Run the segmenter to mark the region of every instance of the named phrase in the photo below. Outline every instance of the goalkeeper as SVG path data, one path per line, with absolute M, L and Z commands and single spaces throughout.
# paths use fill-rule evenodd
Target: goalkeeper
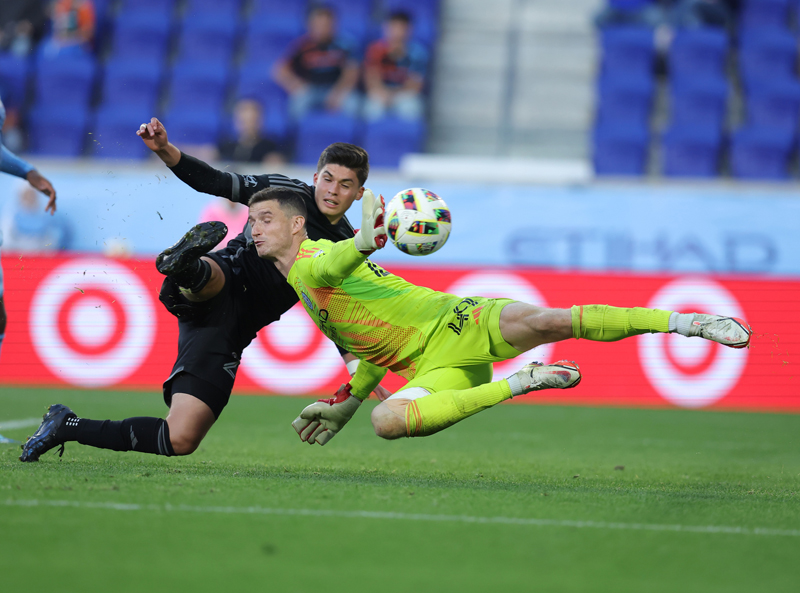
M 368 260 L 368 256 L 387 243 L 383 225 L 383 202 L 366 189 L 362 201 L 362 226 L 354 238 L 334 243 L 328 240 L 310 241 L 305 232 L 305 205 L 295 192 L 279 187 L 258 191 L 249 201 L 252 235 L 259 257 L 272 260 L 296 292 L 307 313 L 331 340 L 359 358 L 359 363 L 351 382 L 341 387 L 334 397 L 307 406 L 292 424 L 304 442 L 325 444 L 345 425 L 389 370 L 408 380 L 405 387 L 378 405 L 371 414 L 376 435 L 387 439 L 430 435 L 514 396 L 543 389 L 576 387 L 582 377 L 577 364 L 563 360 L 549 365 L 533 362 L 504 380 L 492 382 L 492 363 L 513 358 L 542 344 L 574 338 L 608 342 L 646 333 L 676 333 L 708 339 L 737 349 L 749 345 L 751 330 L 745 322 L 733 318 L 702 314 L 687 314 L 644 308 L 619 308 L 606 305 L 585 305 L 562 309 L 543 308 L 512 300 L 475 297 L 464 298 L 413 285 Z

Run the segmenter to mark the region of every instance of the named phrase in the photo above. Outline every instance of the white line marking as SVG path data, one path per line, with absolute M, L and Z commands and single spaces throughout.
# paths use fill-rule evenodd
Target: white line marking
M 659 524 L 525 518 L 505 517 L 500 516 L 490 517 L 459 515 L 436 515 L 373 511 L 349 511 L 337 510 L 269 508 L 253 506 L 246 507 L 170 505 L 149 505 L 106 502 L 88 502 L 61 500 L 18 500 L 8 499 L 3 503 L 7 506 L 30 507 L 60 507 L 132 511 L 181 512 L 212 514 L 237 514 L 322 517 L 433 522 L 515 525 L 520 526 L 541 526 L 621 530 L 678 532 L 747 535 L 800 537 L 800 529 L 776 529 L 770 528 L 703 525 Z
M 42 419 L 40 418 L 27 418 L 29 419 L 13 420 L 0 422 L 0 431 L 5 430 L 10 430 L 26 428 L 41 425 Z

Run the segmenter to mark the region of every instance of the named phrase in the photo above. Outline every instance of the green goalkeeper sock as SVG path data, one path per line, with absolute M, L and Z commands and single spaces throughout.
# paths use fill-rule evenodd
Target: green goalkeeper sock
M 632 336 L 647 333 L 669 333 L 669 319 L 672 312 L 663 310 L 642 308 L 620 308 L 607 305 L 583 305 L 571 307 L 573 335 L 576 339 L 584 338 L 589 340 L 607 342 L 616 341 Z
M 444 390 L 410 401 L 405 411 L 407 432 L 408 437 L 419 436 L 428 436 L 446 428 L 472 415 L 512 397 L 511 388 L 506 380 L 501 380 L 465 390 Z

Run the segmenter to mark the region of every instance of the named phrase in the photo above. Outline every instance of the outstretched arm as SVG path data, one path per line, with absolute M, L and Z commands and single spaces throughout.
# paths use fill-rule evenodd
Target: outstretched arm
M 156 118 L 151 118 L 151 122 L 142 124 L 137 132 L 147 147 L 151 149 L 173 172 L 182 181 L 197 191 L 226 198 L 238 202 L 234 186 L 238 181 L 234 176 L 227 172 L 221 171 L 194 157 L 183 153 L 174 145 L 169 142 L 167 132 L 163 124 Z
M 310 263 L 312 276 L 323 286 L 338 286 L 348 277 L 376 250 L 384 247 L 387 239 L 384 227 L 384 205 L 382 196 L 376 198 L 371 190 L 365 188 L 362 200 L 362 227 L 357 232 L 354 238 L 338 242 L 328 250 L 325 257 L 314 257 Z
M 0 171 L 22 178 L 26 179 L 33 188 L 47 195 L 49 199 L 45 209 L 53 215 L 56 210 L 56 193 L 54 188 L 49 180 L 41 175 L 32 165 L 23 160 L 0 144 Z

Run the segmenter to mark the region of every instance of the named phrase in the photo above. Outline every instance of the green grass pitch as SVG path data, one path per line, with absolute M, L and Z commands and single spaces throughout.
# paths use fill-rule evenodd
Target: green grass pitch
M 0 583 L 3 591 L 158 592 L 250 591 L 349 592 L 587 592 L 670 592 L 799 591 L 800 570 L 800 416 L 686 411 L 501 405 L 431 438 L 385 442 L 372 435 L 367 404 L 342 433 L 324 448 L 301 443 L 289 424 L 309 399 L 235 397 L 198 451 L 189 457 L 171 458 L 103 451 L 70 443 L 62 459 L 51 451 L 37 464 L 18 463 L 19 446 L 0 445 Z M 4 388 L 0 394 L 0 426 L 42 415 L 46 405 L 61 401 L 85 417 L 118 419 L 136 415 L 162 415 L 166 409 L 157 394 Z M 34 428 L 1 429 L 4 436 L 23 440 Z

